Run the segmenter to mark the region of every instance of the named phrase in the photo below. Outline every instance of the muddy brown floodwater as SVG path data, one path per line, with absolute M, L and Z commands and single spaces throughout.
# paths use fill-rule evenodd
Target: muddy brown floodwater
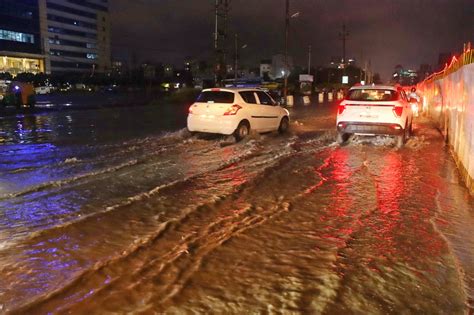
M 426 118 L 418 118 L 414 135 L 403 149 L 396 149 L 390 138 L 355 138 L 343 148 L 335 144 L 335 110 L 331 104 L 318 107 L 293 109 L 291 133 L 282 136 L 275 134 L 257 135 L 237 144 L 227 137 L 198 137 L 189 135 L 183 127 L 182 112 L 169 110 L 167 124 L 160 126 L 159 109 L 141 108 L 44 114 L 37 116 L 4 118 L 2 122 L 0 157 L 0 313 L 23 314 L 110 314 L 114 313 L 161 314 L 248 314 L 472 314 L 474 309 L 474 201 L 461 181 L 455 164 L 439 133 Z

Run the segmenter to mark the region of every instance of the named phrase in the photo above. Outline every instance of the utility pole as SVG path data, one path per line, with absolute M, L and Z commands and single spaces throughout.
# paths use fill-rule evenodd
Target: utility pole
M 346 29 L 346 25 L 344 23 L 342 27 L 342 31 L 339 35 L 340 40 L 342 40 L 342 62 L 345 68 L 346 60 L 346 42 L 348 35 L 349 37 L 349 33 Z
M 226 72 L 226 62 L 227 52 L 226 48 L 227 34 L 227 24 L 230 0 L 215 0 L 215 18 L 214 41 L 214 46 L 215 54 L 216 58 L 214 71 L 215 75 L 215 84 L 217 85 L 224 79 Z
M 285 25 L 285 52 L 284 61 L 285 65 L 284 76 L 284 89 L 283 93 L 284 99 L 284 104 L 287 105 L 288 87 L 288 74 L 289 70 L 288 59 L 289 34 L 290 14 L 290 0 L 286 0 L 286 4 Z
M 311 52 L 312 48 L 310 44 L 309 46 L 308 57 L 308 75 L 311 75 Z
M 235 44 L 234 61 L 234 83 L 235 85 L 238 78 L 238 63 L 239 55 L 238 38 L 238 34 L 235 34 Z

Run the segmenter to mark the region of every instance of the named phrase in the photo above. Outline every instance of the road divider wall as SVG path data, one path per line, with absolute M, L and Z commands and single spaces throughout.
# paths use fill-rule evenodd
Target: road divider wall
M 471 193 L 474 193 L 474 51 L 469 47 L 459 58 L 453 57 L 451 64 L 446 66 L 444 70 L 435 74 L 428 78 L 418 86 L 420 92 L 423 96 L 423 109 L 437 125 L 452 149 L 452 151 L 461 173 Z

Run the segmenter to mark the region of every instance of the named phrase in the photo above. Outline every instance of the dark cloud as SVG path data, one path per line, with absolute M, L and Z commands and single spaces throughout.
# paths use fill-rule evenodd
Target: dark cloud
M 418 69 L 420 63 L 436 64 L 439 53 L 461 50 L 464 42 L 474 41 L 474 0 L 291 0 L 291 12 L 300 12 L 299 17 L 291 20 L 291 54 L 299 64 L 305 65 L 308 44 L 313 46 L 313 64 L 326 64 L 332 57 L 341 55 L 342 46 L 338 36 L 343 23 L 347 24 L 350 34 L 347 44 L 347 54 L 362 62 L 370 60 L 374 69 L 386 78 L 397 64 Z M 213 10 L 213 0 L 113 0 L 111 5 L 113 33 L 113 50 L 115 54 L 133 56 L 140 60 L 149 60 L 179 63 L 187 56 L 205 59 L 212 56 Z M 238 33 L 241 41 L 246 43 L 247 47 L 242 53 L 242 59 L 248 63 L 254 63 L 283 51 L 284 39 L 284 0 L 232 0 L 229 24 L 229 33 Z

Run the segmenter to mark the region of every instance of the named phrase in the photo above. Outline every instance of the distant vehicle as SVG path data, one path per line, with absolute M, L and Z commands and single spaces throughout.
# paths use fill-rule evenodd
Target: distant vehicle
M 250 89 L 214 88 L 203 90 L 193 105 L 189 108 L 189 112 L 187 120 L 187 128 L 191 132 L 211 133 L 229 135 L 234 135 L 236 141 L 240 141 L 248 135 L 251 130 L 261 133 L 265 132 L 278 131 L 282 133 L 286 132 L 289 127 L 289 112 L 272 99 L 266 92 L 256 89 Z
M 71 90 L 72 89 L 72 85 L 69 83 L 63 83 L 58 86 L 58 90 L 61 92 L 67 92 Z
M 341 103 L 338 108 L 337 119 L 337 142 L 341 144 L 347 141 L 352 134 L 363 135 L 391 135 L 396 137 L 397 141 L 397 147 L 402 147 L 412 133 L 413 115 L 412 107 L 402 87 L 375 85 L 369 86 L 359 86 L 351 88 L 348 92 L 347 96 Z
M 51 87 L 47 86 L 39 86 L 41 87 L 36 87 L 35 89 L 35 93 L 39 95 L 42 95 L 51 93 L 52 91 Z
M 114 93 L 119 91 L 119 86 L 115 84 L 111 84 L 111 85 L 104 86 L 103 89 L 104 92 L 109 92 Z

